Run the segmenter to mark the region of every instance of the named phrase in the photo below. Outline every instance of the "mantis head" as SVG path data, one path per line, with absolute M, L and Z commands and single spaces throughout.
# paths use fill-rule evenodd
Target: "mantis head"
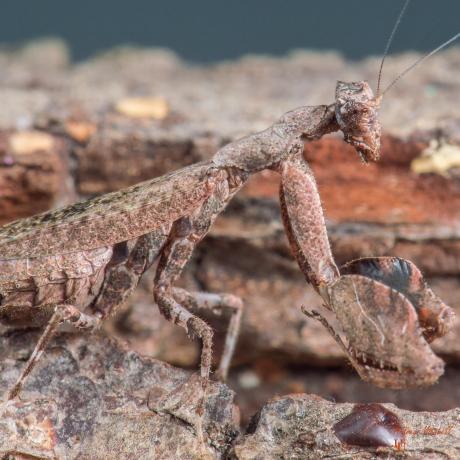
M 336 102 L 335 107 L 336 119 L 340 128 L 344 135 L 344 140 L 355 148 L 364 162 L 377 161 L 380 155 L 380 143 L 381 127 L 378 118 L 378 111 L 380 106 L 381 96 L 375 97 L 370 86 L 366 81 L 354 82 L 346 82 L 338 81 L 336 87 Z
M 378 73 L 376 96 L 374 96 L 372 89 L 366 81 L 352 82 L 346 82 L 338 81 L 336 88 L 336 100 L 335 109 L 336 119 L 340 128 L 344 134 L 345 141 L 355 148 L 364 162 L 377 161 L 380 155 L 380 145 L 381 127 L 377 115 L 383 95 L 398 82 L 409 72 L 430 57 L 460 37 L 460 32 L 450 38 L 427 54 L 423 55 L 401 73 L 381 93 L 380 86 L 384 62 L 395 34 L 410 0 L 406 0 L 400 12 L 387 42 Z

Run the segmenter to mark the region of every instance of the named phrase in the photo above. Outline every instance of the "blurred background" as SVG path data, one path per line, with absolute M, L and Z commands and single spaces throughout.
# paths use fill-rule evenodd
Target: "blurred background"
M 71 2 L 14 0 L 2 2 L 2 12 L 0 18 L 0 43 L 13 45 L 39 37 L 61 37 L 69 44 L 73 58 L 79 60 L 121 44 L 168 47 L 187 60 L 201 62 L 231 59 L 250 53 L 280 55 L 292 49 L 302 48 L 338 50 L 349 58 L 360 58 L 364 56 L 381 54 L 403 1 L 380 2 L 360 0 L 334 1 L 291 0 L 283 2 L 276 0 L 238 0 L 226 1 L 206 0 L 191 2 L 176 0 L 161 1 L 135 0 L 128 3 L 122 0 L 108 0 Z M 394 52 L 406 50 L 427 51 L 457 32 L 460 13 L 460 3 L 456 0 L 418 0 L 410 5 L 392 48 Z

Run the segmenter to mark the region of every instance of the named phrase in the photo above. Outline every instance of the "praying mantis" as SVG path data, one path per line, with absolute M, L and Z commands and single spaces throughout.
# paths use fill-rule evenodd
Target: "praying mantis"
M 236 343 L 243 310 L 243 301 L 234 295 L 187 291 L 176 287 L 176 283 L 197 244 L 206 236 L 216 218 L 252 175 L 264 170 L 276 171 L 281 176 L 280 195 L 281 215 L 292 252 L 307 281 L 312 284 L 328 308 L 334 311 L 348 340 L 346 346 L 336 332 L 317 312 L 303 312 L 320 320 L 339 342 L 362 377 L 381 386 L 400 387 L 433 383 L 443 372 L 443 362 L 433 354 L 427 342 L 445 334 L 453 322 L 453 312 L 426 285 L 418 269 L 410 262 L 395 258 L 376 258 L 354 261 L 339 270 L 332 256 L 319 195 L 313 174 L 303 155 L 304 144 L 341 130 L 345 142 L 353 146 L 364 162 L 379 160 L 381 127 L 378 119 L 383 93 L 375 95 L 367 81 L 339 82 L 336 87 L 334 104 L 303 106 L 286 113 L 270 127 L 224 146 L 210 159 L 119 191 L 10 223 L 0 228 L 0 322 L 15 326 L 44 326 L 44 330 L 25 366 L 8 395 L 8 399 L 16 398 L 60 325 L 69 324 L 80 330 L 93 331 L 123 304 L 136 287 L 141 277 L 154 263 L 158 262 L 151 295 L 164 316 L 201 340 L 200 379 L 204 392 L 211 373 L 213 331 L 195 312 L 202 310 L 217 312 L 228 310 L 232 313 L 217 374 L 222 381 L 226 377 Z M 384 326 L 394 321 L 402 326 L 397 332 Z M 458 38 L 459 33 L 424 58 Z M 389 43 L 400 20 L 401 14 L 392 33 Z

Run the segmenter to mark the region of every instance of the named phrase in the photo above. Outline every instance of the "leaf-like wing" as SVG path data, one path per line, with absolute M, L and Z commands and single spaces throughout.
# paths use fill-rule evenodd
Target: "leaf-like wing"
M 162 225 L 170 223 L 197 207 L 212 191 L 208 181 L 214 165 L 210 162 L 202 162 L 130 187 L 126 189 L 110 193 L 55 210 L 15 221 L 0 228 L 0 259 L 17 259 L 69 253 L 112 245 L 147 233 Z

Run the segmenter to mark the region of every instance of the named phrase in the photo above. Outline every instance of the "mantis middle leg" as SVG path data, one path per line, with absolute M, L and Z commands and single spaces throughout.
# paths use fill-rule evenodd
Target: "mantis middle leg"
M 236 192 L 237 188 L 231 190 L 225 177 L 216 187 L 213 193 L 196 212 L 189 216 L 184 217 L 175 222 L 171 230 L 170 237 L 161 254 L 154 283 L 154 297 L 161 311 L 167 319 L 181 326 L 202 340 L 202 347 L 200 369 L 200 373 L 204 383 L 208 380 L 211 368 L 213 330 L 203 320 L 191 312 L 199 309 L 228 309 L 233 313 L 228 330 L 220 366 L 218 372 L 219 378 L 225 378 L 235 346 L 239 328 L 242 311 L 242 303 L 240 299 L 232 295 L 226 294 L 192 293 L 173 287 L 183 270 L 197 244 L 207 233 L 218 214 L 223 210 L 231 196 Z

